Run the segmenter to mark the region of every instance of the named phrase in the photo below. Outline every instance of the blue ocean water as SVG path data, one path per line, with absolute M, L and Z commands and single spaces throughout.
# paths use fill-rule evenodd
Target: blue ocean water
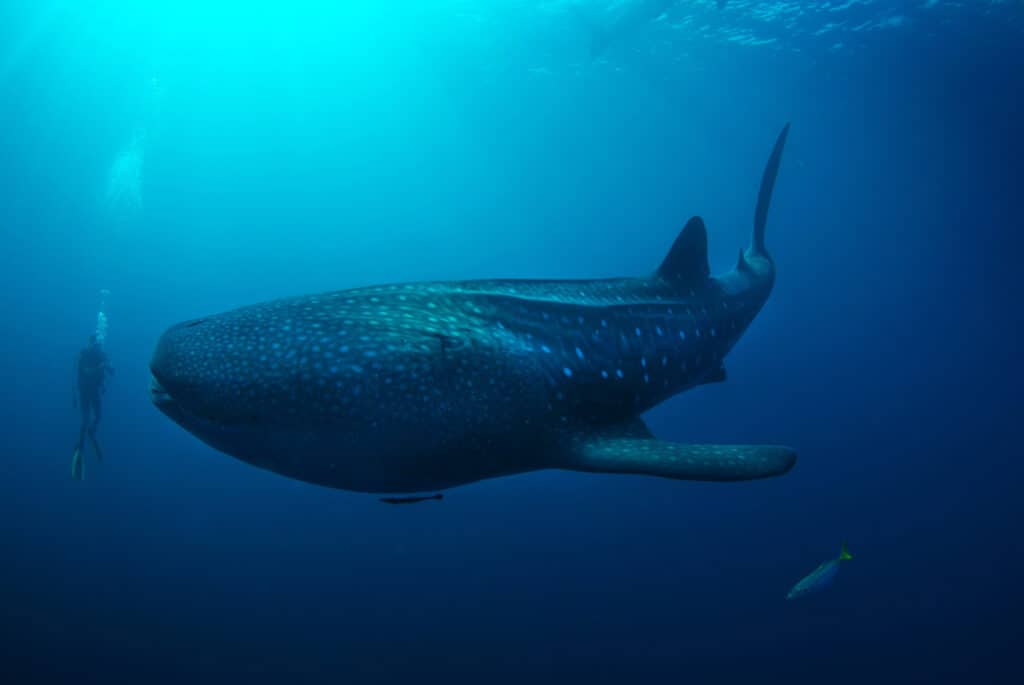
M 4 458 L 0 458 L 0 676 L 4 682 L 696 682 L 1017 682 L 1023 554 L 1017 540 L 1022 511 L 1020 288 L 1024 8 L 1017 2 L 747 0 L 662 3 L 644 16 L 638 1 L 214 2 L 7 3 L 0 7 L 0 208 Z M 788 120 L 793 126 L 769 219 L 767 240 L 779 270 L 773 297 L 726 361 L 730 380 L 676 396 L 645 417 L 657 436 L 683 442 L 780 443 L 795 446 L 801 459 L 785 477 L 749 483 L 712 484 L 550 471 L 487 481 L 450 491 L 443 502 L 390 508 L 372 497 L 294 482 L 217 453 L 166 419 L 148 402 L 148 360 L 160 332 L 175 322 L 265 299 L 386 282 L 484 277 L 579 278 L 645 274 L 658 264 L 689 215 L 708 222 L 712 271 L 725 271 L 748 241 L 759 176 L 777 131 Z M 87 462 L 85 482 L 70 480 L 70 457 L 79 422 L 69 398 L 74 357 L 95 327 L 101 289 L 107 289 L 108 351 L 117 370 L 104 401 L 103 463 Z M 799 603 L 784 601 L 791 585 L 838 551 L 844 539 L 853 554 L 829 590 Z M 615 36 L 595 55 L 595 26 Z M 615 33 L 629 11 L 642 19 Z

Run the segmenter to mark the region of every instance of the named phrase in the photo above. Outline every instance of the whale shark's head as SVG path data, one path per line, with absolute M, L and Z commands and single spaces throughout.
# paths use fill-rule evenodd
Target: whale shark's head
M 314 461 L 324 456 L 381 450 L 384 443 L 403 440 L 401 429 L 435 387 L 431 369 L 440 352 L 436 337 L 399 325 L 408 320 L 398 315 L 402 294 L 394 294 L 392 309 L 382 312 L 376 293 L 350 294 L 341 291 L 261 303 L 174 325 L 162 334 L 150 360 L 152 402 L 162 413 L 211 446 L 242 460 L 282 472 L 310 467 L 299 463 L 304 459 Z
M 260 403 L 253 402 L 254 391 L 261 383 L 259 376 L 241 372 L 249 366 L 237 344 L 229 339 L 231 324 L 217 316 L 183 322 L 170 328 L 161 336 L 150 362 L 151 375 L 150 399 L 161 412 L 190 432 L 222 449 L 226 440 L 265 423 L 264 409 Z
M 314 448 L 300 444 L 313 428 L 329 424 L 337 430 L 351 432 L 353 405 L 342 406 L 335 396 L 352 384 L 341 372 L 328 388 L 323 377 L 314 377 L 318 368 L 328 372 L 340 361 L 338 347 L 329 348 L 312 335 L 319 323 L 308 318 L 309 303 L 279 300 L 176 324 L 162 333 L 149 364 L 151 373 L 150 400 L 162 413 L 208 445 L 250 463 L 300 478 L 301 463 L 281 460 L 303 454 Z

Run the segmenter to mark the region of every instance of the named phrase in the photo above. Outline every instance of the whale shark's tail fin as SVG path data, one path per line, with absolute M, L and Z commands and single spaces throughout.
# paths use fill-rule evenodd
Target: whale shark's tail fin
M 700 445 L 673 443 L 654 439 L 639 419 L 628 424 L 591 433 L 573 435 L 569 442 L 564 460 L 555 466 L 572 470 L 602 473 L 637 474 L 684 480 L 707 481 L 738 481 L 765 478 L 786 474 L 796 462 L 795 452 L 789 447 L 770 445 Z
M 702 217 L 694 216 L 685 225 L 654 276 L 675 285 L 692 288 L 699 285 L 709 278 L 707 232 Z M 739 267 L 749 268 L 749 260 L 758 256 L 771 262 L 764 243 L 767 215 L 789 129 L 788 122 L 780 133 L 764 170 L 758 197 L 751 245 L 744 254 L 741 250 Z
M 764 241 L 767 215 L 771 199 L 790 125 L 787 123 L 780 133 L 765 168 L 762 179 L 755 213 L 753 237 L 748 253 L 752 255 L 764 257 L 768 256 Z

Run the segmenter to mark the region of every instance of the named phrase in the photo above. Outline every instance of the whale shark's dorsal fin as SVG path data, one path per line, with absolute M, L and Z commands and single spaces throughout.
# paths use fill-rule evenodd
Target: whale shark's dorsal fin
M 685 225 L 658 270 L 657 275 L 661 278 L 674 283 L 689 285 L 699 284 L 708 278 L 710 271 L 708 261 L 707 232 L 703 220 L 698 216 L 694 216 Z
M 658 440 L 644 434 L 638 427 L 639 418 L 625 423 L 571 434 L 565 446 L 565 452 L 554 467 L 587 472 L 648 475 L 683 480 L 712 481 L 741 481 L 782 475 L 792 467 L 796 459 L 794 451 L 788 447 L 771 445 L 704 445 L 682 444 Z

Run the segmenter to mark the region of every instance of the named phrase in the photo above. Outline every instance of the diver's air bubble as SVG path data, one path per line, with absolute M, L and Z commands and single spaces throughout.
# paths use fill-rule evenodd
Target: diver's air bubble
M 105 312 L 106 306 L 106 299 L 109 295 L 110 291 L 106 289 L 100 289 L 100 303 L 99 310 L 97 314 L 95 334 L 96 338 L 98 344 L 103 345 L 107 337 L 108 325 L 108 319 Z
M 142 178 L 145 150 L 145 131 L 140 129 L 135 131 L 131 141 L 116 157 L 109 172 L 105 200 L 108 210 L 120 219 L 128 219 L 139 214 L 143 206 L 142 189 L 143 182 Z

